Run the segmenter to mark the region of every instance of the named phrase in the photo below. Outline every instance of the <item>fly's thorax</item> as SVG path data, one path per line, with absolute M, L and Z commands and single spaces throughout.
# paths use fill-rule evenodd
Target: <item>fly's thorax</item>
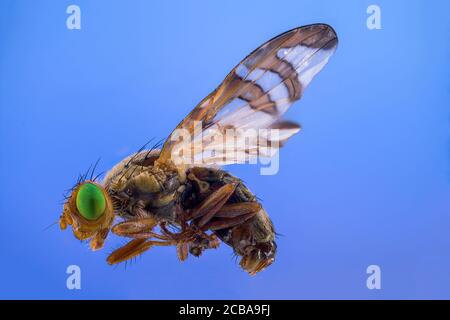
M 148 152 L 141 152 L 141 153 L 125 159 L 111 170 L 107 175 L 104 182 L 114 202 L 117 214 L 125 218 L 131 219 L 135 217 L 152 216 L 160 220 L 175 222 L 177 217 L 177 208 L 179 196 L 184 182 L 184 178 L 179 169 L 173 166 L 166 166 L 156 165 L 154 161 L 150 162 L 143 154 L 148 154 Z
M 109 189 L 114 191 L 118 191 L 123 189 L 132 178 L 138 175 L 147 170 L 149 166 L 153 166 L 154 162 L 159 154 L 159 150 L 154 150 L 150 151 L 143 151 L 129 156 L 124 159 L 114 166 L 106 175 L 103 181 L 104 186 Z

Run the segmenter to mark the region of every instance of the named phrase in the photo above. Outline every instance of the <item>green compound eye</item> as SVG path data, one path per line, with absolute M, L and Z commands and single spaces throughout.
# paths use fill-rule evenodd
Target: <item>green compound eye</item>
M 91 183 L 86 183 L 80 187 L 77 194 L 76 203 L 77 208 L 79 212 L 85 219 L 90 220 L 95 220 L 102 216 L 105 210 L 106 206 L 106 200 L 104 195 L 101 189 L 97 186 Z

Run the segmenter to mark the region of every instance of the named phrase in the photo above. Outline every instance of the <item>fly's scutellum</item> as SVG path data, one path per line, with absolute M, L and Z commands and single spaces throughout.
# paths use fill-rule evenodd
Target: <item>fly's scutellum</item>
M 76 239 L 90 239 L 91 249 L 101 249 L 110 230 L 116 235 L 131 238 L 127 244 L 113 252 L 107 259 L 108 264 L 115 264 L 132 258 L 155 246 L 175 246 L 180 260 L 185 260 L 189 254 L 200 256 L 205 249 L 216 248 L 221 241 L 231 246 L 240 259 L 240 266 L 252 276 L 269 265 L 275 260 L 276 248 L 274 227 L 269 217 L 258 201 L 241 180 L 222 170 L 217 166 L 242 162 L 242 155 L 246 160 L 261 156 L 267 156 L 267 148 L 262 148 L 261 138 L 235 144 L 234 151 L 229 149 L 219 156 L 195 145 L 198 140 L 209 141 L 209 151 L 212 141 L 224 141 L 216 138 L 225 136 L 227 130 L 234 129 L 236 133 L 243 129 L 278 129 L 278 137 L 264 140 L 265 144 L 281 145 L 301 129 L 298 124 L 281 119 L 283 115 L 294 102 L 300 99 L 305 89 L 314 76 L 324 67 L 335 50 L 338 42 L 336 34 L 330 26 L 323 24 L 315 24 L 294 29 L 269 40 L 250 54 L 230 72 L 221 85 L 203 100 L 177 127 L 165 142 L 161 150 L 141 150 L 120 162 L 109 171 L 101 183 L 93 179 L 81 179 L 72 190 L 65 204 L 60 220 L 61 229 L 71 225 Z M 180 131 L 189 133 L 190 139 L 179 139 Z M 113 225 L 116 217 L 122 218 L 121 222 Z M 200 158 L 200 163 L 186 160 Z

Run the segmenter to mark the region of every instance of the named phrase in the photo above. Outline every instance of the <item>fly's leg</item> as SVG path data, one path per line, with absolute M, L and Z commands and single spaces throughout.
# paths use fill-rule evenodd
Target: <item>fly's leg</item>
M 193 209 L 191 213 L 188 217 L 188 220 L 196 220 L 195 225 L 201 228 L 211 220 L 222 208 L 236 189 L 237 183 L 231 183 L 224 185 L 212 193 L 201 203 L 197 207 Z
M 240 225 L 254 217 L 261 209 L 260 204 L 255 202 L 248 202 L 244 203 L 225 204 L 216 214 L 202 229 L 215 231 L 217 230 L 231 228 L 235 226 Z M 217 248 L 220 242 L 216 234 L 209 235 L 210 239 L 198 237 L 190 244 L 189 252 L 196 257 L 200 256 L 205 249 L 213 248 Z
M 221 170 L 199 167 L 195 167 L 190 169 L 188 177 L 195 188 L 196 196 L 201 198 L 203 195 L 208 193 L 208 189 L 215 189 L 219 186 L 235 182 L 238 184 L 233 195 L 230 198 L 227 203 L 204 227 L 211 230 L 225 243 L 231 246 L 236 254 L 241 257 L 240 265 L 246 271 L 253 275 L 270 265 L 274 261 L 276 253 L 275 232 L 272 223 L 263 208 L 257 208 L 258 204 L 252 209 L 252 204 L 248 205 L 247 203 L 258 203 L 258 199 L 246 187 L 239 179 Z M 240 210 L 244 207 L 237 206 L 228 210 L 227 205 L 245 204 L 245 210 Z M 195 201 L 188 198 L 191 202 Z
M 224 185 L 212 193 L 202 202 L 196 207 L 195 207 L 182 223 L 183 231 L 179 235 L 173 234 L 162 225 L 161 230 L 170 237 L 174 237 L 188 238 L 190 241 L 181 241 L 177 246 L 177 251 L 179 259 L 184 262 L 188 255 L 188 251 L 193 255 L 198 257 L 206 249 L 213 248 L 217 248 L 220 243 L 216 235 L 209 235 L 204 232 L 209 229 L 205 226 L 218 214 L 235 190 L 237 185 L 236 182 Z M 192 221 L 189 226 L 186 221 Z
M 177 244 L 177 254 L 180 261 L 184 261 L 187 259 L 188 255 L 189 243 L 185 242 L 181 242 Z
M 207 230 L 207 228 L 203 228 L 215 215 L 219 213 L 235 190 L 237 183 L 226 184 L 215 191 L 204 200 L 201 204 L 194 208 L 186 220 L 191 220 L 195 221 L 194 226 L 189 225 L 184 221 L 182 221 L 182 231 L 176 234 L 171 232 L 166 228 L 164 223 L 160 224 L 162 236 L 152 232 L 153 228 L 159 223 L 151 217 L 141 218 L 123 222 L 116 225 L 112 228 L 112 232 L 120 236 L 131 237 L 135 239 L 113 252 L 107 259 L 109 264 L 115 264 L 124 261 L 141 254 L 153 246 L 162 246 L 177 245 L 177 255 L 182 262 L 188 257 L 188 251 L 197 256 L 206 248 L 217 248 L 219 241 L 215 235 L 208 235 L 202 230 Z M 232 217 L 225 223 L 236 223 L 235 219 L 242 219 L 250 209 L 246 208 L 226 207 L 220 214 Z M 156 238 L 162 241 L 147 240 L 151 238 Z
M 90 248 L 93 250 L 98 250 L 102 248 L 104 244 L 104 242 L 109 232 L 109 228 L 106 228 L 99 230 L 94 236 L 90 242 Z
M 214 249 L 218 247 L 220 243 L 220 241 L 216 235 L 214 234 L 210 234 L 212 235 L 206 235 L 206 237 L 196 236 L 189 244 L 189 253 L 190 253 L 194 256 L 198 257 L 202 254 L 204 250 L 209 249 Z
M 261 209 L 261 205 L 257 202 L 242 202 L 240 203 L 236 203 L 224 205 L 217 213 L 211 221 L 204 226 L 204 229 L 208 229 L 213 231 L 217 230 L 230 228 L 235 226 L 240 225 L 254 217 Z
M 173 240 L 166 236 L 152 232 L 153 228 L 159 223 L 153 218 L 147 217 L 145 218 L 139 218 L 134 220 L 122 222 L 117 224 L 112 228 L 112 232 L 117 235 L 133 238 L 135 238 L 122 247 L 116 250 L 108 256 L 107 261 L 110 265 L 116 264 L 127 260 L 139 255 L 154 246 L 170 246 L 177 243 Z M 148 240 L 152 238 L 160 239 L 160 241 Z
M 197 257 L 201 255 L 204 250 L 218 247 L 220 242 L 216 235 L 209 235 L 204 232 L 207 230 L 216 230 L 231 227 L 242 223 L 248 220 L 258 213 L 261 208 L 258 203 L 250 203 L 226 204 L 230 197 L 235 191 L 237 184 L 233 182 L 222 186 L 211 194 L 201 203 L 197 207 L 193 209 L 187 220 L 194 220 L 191 224 L 191 228 L 187 228 L 187 232 L 197 232 L 193 236 L 192 241 L 181 243 L 177 246 L 178 255 L 181 261 L 187 258 L 187 251 Z M 170 236 L 175 236 L 162 225 L 162 231 Z
M 167 229 L 165 222 L 160 224 L 161 231 L 163 235 L 178 242 L 177 246 L 177 250 L 178 258 L 182 261 L 186 260 L 189 252 L 190 253 L 198 258 L 205 249 L 214 249 L 218 247 L 220 243 L 218 237 L 214 234 L 207 234 L 201 230 L 196 227 L 192 228 L 187 224 L 183 224 L 183 230 L 179 233 L 174 233 Z
M 119 236 L 129 237 L 136 238 L 149 238 L 158 235 L 150 231 L 159 223 L 155 219 L 151 217 L 141 218 L 127 221 L 116 224 L 112 229 L 113 233 Z M 164 238 L 163 240 L 168 240 Z M 154 238 L 160 237 L 159 236 Z
M 108 264 L 112 265 L 128 260 L 141 254 L 147 250 L 154 246 L 171 246 L 177 243 L 174 241 L 155 241 L 143 239 L 133 239 L 122 247 L 116 250 L 109 255 L 107 259 Z

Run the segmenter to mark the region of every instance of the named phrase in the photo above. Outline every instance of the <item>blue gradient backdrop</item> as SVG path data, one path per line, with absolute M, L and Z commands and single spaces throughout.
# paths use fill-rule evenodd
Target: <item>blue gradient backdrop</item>
M 63 299 L 132 298 L 168 299 L 233 298 L 297 299 L 302 298 L 450 298 L 450 165 L 449 161 L 450 45 L 450 2 L 446 1 L 139 1 L 2 1 L 0 5 L 0 298 L 59 298 Z M 289 117 L 301 123 L 305 129 L 281 151 L 280 172 L 274 176 L 261 176 L 257 166 L 235 166 L 228 168 L 244 180 L 263 201 L 279 232 L 279 253 L 275 264 L 254 278 L 245 274 L 233 259 L 231 249 L 225 246 L 183 263 L 178 262 L 173 248 L 159 248 L 149 251 L 130 266 L 109 267 L 105 262 L 106 255 L 124 241 L 110 236 L 104 249 L 94 253 L 73 237 L 70 231 L 62 232 L 56 226 L 43 230 L 57 220 L 61 210 L 62 192 L 74 183 L 78 175 L 101 155 L 100 169 L 105 171 L 152 137 L 162 138 L 205 96 L 216 87 L 230 70 L 253 49 L 272 37 L 291 28 L 317 22 L 328 23 L 336 29 L 340 39 L 339 48 L 328 65 L 310 86 L 303 99 L 289 111 Z M 365 9 L 374 2 L 382 9 L 382 30 L 367 30 Z M 66 290 L 66 266 L 78 264 L 82 271 L 82 290 Z M 382 268 L 382 290 L 366 289 L 366 267 L 373 263 Z M 66 9 L 71 3 L 81 6 L 82 30 L 67 30 Z

